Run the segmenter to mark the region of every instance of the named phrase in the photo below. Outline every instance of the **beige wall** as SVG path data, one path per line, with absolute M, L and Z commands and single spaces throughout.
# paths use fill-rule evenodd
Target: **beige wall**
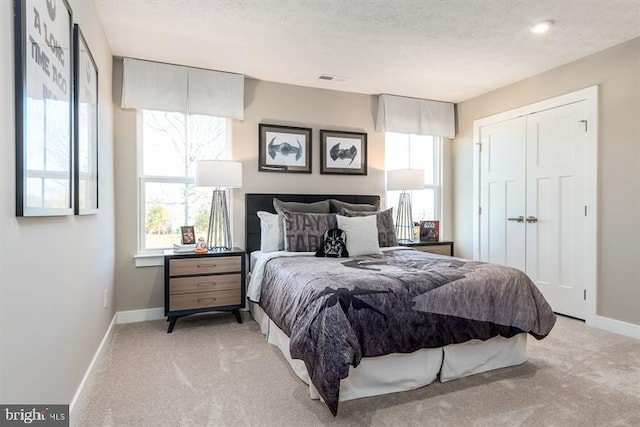
M 473 221 L 473 120 L 594 85 L 599 85 L 599 194 L 598 302 L 597 315 L 640 325 L 640 227 L 637 222 L 640 217 L 640 37 L 599 53 L 478 97 L 458 104 L 459 133 L 454 143 L 454 209 L 455 239 L 458 256 L 472 257 Z
M 383 134 L 375 132 L 375 114 L 377 110 L 377 97 L 372 96 L 274 83 L 247 79 L 245 83 L 245 119 L 233 121 L 232 132 L 233 143 L 232 158 L 243 163 L 243 188 L 232 192 L 233 241 L 236 246 L 244 247 L 244 193 L 249 192 L 260 192 L 384 194 L 384 147 Z M 134 267 L 133 258 L 137 250 L 136 122 L 136 112 L 115 107 L 116 173 L 115 183 L 116 205 L 116 306 L 118 311 L 163 307 L 163 267 Z M 258 172 L 258 126 L 260 122 L 273 124 L 292 125 L 312 128 L 312 174 L 295 174 Z M 368 176 L 344 176 L 319 175 L 319 129 L 333 129 L 368 133 Z M 118 102 L 119 95 L 121 60 L 114 59 L 114 101 Z
M 99 68 L 99 156 L 100 164 L 99 211 L 96 215 L 82 216 L 16 218 L 15 213 L 15 146 L 13 20 L 13 2 L 0 0 L 0 112 L 0 255 L 0 403 L 52 403 L 66 404 L 70 403 L 114 314 L 113 293 L 114 251 L 113 158 L 113 114 L 110 94 L 112 82 L 112 56 L 93 2 L 70 0 L 74 21 L 80 25 Z M 108 307 L 103 309 L 103 291 L 108 291 Z
M 385 181 L 384 166 L 384 135 L 375 131 L 375 119 L 377 112 L 377 96 L 334 91 L 247 79 L 245 83 L 245 120 L 234 120 L 232 128 L 232 159 L 243 162 L 243 188 L 234 190 L 232 196 L 233 240 L 235 245 L 244 247 L 244 194 L 251 192 L 361 194 L 384 195 Z M 115 105 L 116 175 L 116 306 L 118 311 L 163 307 L 163 267 L 135 267 L 133 259 L 137 249 L 136 128 L 136 113 L 131 110 L 123 110 Z M 312 174 L 297 174 L 258 172 L 258 123 L 280 124 L 312 128 Z M 366 132 L 368 136 L 368 176 L 319 175 L 319 129 Z M 121 59 L 114 59 L 114 103 L 119 103 L 121 82 Z M 447 140 L 445 147 L 444 173 L 449 174 L 449 156 L 451 143 Z M 450 200 L 444 203 L 445 213 L 450 214 Z

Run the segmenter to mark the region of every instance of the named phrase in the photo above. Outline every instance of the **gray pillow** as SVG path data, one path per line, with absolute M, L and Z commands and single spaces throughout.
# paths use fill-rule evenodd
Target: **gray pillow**
M 376 223 L 378 231 L 378 239 L 379 247 L 387 247 L 398 246 L 398 242 L 393 221 L 393 207 L 381 212 L 366 212 L 343 209 L 341 212 L 342 215 L 349 217 L 376 215 Z
M 306 213 L 283 211 L 282 213 L 284 221 L 284 250 L 290 252 L 314 252 L 322 245 L 324 238 L 324 234 L 328 229 L 337 228 L 336 214 Z
M 345 202 L 335 199 L 329 199 L 328 201 L 330 204 L 331 212 L 340 213 L 343 209 L 353 211 L 361 211 L 372 212 L 379 211 L 379 207 L 380 201 L 378 200 L 376 204 L 365 204 L 349 203 Z
M 275 198 L 273 200 L 273 205 L 276 213 L 281 214 L 284 210 L 292 212 L 324 213 L 330 213 L 330 205 L 328 201 L 322 201 L 310 203 L 292 202 L 285 202 Z

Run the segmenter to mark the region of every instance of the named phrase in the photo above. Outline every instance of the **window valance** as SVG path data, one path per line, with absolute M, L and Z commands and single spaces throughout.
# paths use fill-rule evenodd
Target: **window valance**
M 128 58 L 124 58 L 123 65 L 122 108 L 148 109 L 164 111 L 171 111 L 195 114 L 204 114 L 213 116 L 242 119 L 244 115 L 244 76 L 240 74 L 229 73 L 182 66 Z
M 376 130 L 403 133 L 438 136 L 451 138 L 455 137 L 455 109 L 453 103 L 428 100 L 383 94 L 379 96 Z

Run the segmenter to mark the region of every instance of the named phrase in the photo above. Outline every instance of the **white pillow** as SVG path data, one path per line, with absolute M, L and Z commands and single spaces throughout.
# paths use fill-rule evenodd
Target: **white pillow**
M 258 211 L 257 214 L 260 219 L 261 231 L 261 241 L 260 250 L 263 252 L 272 252 L 282 250 L 284 249 L 284 234 L 281 222 L 278 214 L 271 213 L 264 211 Z
M 349 256 L 353 256 L 375 254 L 381 254 L 378 239 L 377 219 L 376 215 L 372 215 L 359 217 L 348 217 L 337 215 L 337 220 L 338 228 L 342 229 L 346 234 L 346 245 Z

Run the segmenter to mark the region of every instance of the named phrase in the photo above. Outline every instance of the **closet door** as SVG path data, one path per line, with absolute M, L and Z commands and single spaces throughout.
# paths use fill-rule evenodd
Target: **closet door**
M 526 129 L 526 117 L 520 117 L 484 126 L 480 130 L 480 179 L 480 260 L 514 267 L 526 271 L 525 256 L 525 233 L 526 229 L 524 221 L 526 199 L 525 195 Z
M 584 319 L 586 311 L 584 293 L 584 267 L 586 260 L 586 245 L 585 234 L 597 232 L 586 228 L 586 149 L 587 145 L 586 102 L 582 101 L 527 116 L 526 171 L 527 178 L 526 199 L 526 272 L 535 282 L 556 312 Z

